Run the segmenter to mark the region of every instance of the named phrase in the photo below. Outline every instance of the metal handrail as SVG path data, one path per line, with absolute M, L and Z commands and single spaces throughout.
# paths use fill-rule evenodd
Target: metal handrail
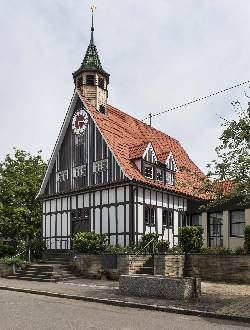
M 132 263 L 134 260 L 142 251 L 141 250 L 137 252 L 134 256 L 129 262 L 130 263 Z M 151 242 L 155 240 L 155 238 L 152 238 L 146 245 L 142 247 L 142 250 L 144 250 Z M 154 244 L 153 246 L 153 254 L 154 252 Z

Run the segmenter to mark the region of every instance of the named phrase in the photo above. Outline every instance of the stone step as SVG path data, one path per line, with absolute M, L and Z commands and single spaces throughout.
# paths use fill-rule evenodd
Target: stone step
M 52 278 L 40 278 L 34 277 L 20 276 L 10 275 L 7 277 L 6 278 L 10 279 L 23 280 L 30 281 L 47 282 L 54 282 L 56 281 Z
M 154 275 L 154 268 L 152 267 L 142 267 L 135 273 L 138 274 L 147 274 Z

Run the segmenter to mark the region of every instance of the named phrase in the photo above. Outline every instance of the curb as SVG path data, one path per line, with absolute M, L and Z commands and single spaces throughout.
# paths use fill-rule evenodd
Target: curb
M 38 295 L 76 300 L 92 302 L 97 303 L 102 303 L 107 305 L 111 305 L 121 307 L 125 307 L 134 308 L 164 312 L 203 317 L 205 317 L 221 319 L 246 323 L 250 323 L 250 317 L 240 316 L 233 315 L 219 314 L 212 312 L 203 311 L 197 310 L 192 310 L 183 308 L 173 307 L 169 307 L 157 305 L 152 305 L 132 302 L 128 302 L 120 300 L 101 298 L 92 297 L 76 295 L 66 294 L 47 291 L 43 291 L 37 290 L 20 288 L 4 286 L 0 286 L 0 290 L 20 292 Z

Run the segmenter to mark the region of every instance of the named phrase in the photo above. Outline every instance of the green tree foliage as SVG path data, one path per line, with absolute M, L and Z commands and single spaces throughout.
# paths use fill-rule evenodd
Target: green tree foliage
M 41 232 L 42 210 L 41 203 L 36 201 L 35 198 L 38 192 L 44 176 L 47 165 L 42 160 L 40 152 L 35 157 L 22 150 L 14 149 L 14 156 L 7 155 L 4 161 L 0 163 L 0 233 L 4 238 L 22 239 L 29 235 L 29 237 L 39 237 Z
M 198 175 L 198 174 L 191 171 L 184 166 L 181 167 L 180 170 L 186 172 L 188 179 L 182 186 L 193 186 L 193 193 L 212 201 L 205 206 L 205 208 L 222 204 L 232 199 L 240 201 L 239 204 L 243 206 L 250 204 L 250 102 L 248 109 L 237 113 L 238 114 L 237 118 L 230 121 L 224 120 L 223 124 L 224 130 L 220 138 L 220 144 L 215 150 L 218 158 L 207 165 L 208 171 L 207 176 Z M 224 181 L 230 181 L 227 183 Z
M 182 227 L 180 231 L 179 244 L 181 248 L 182 251 L 186 253 L 193 252 L 200 252 L 203 245 L 203 238 L 202 236 L 203 232 L 203 228 L 199 226 L 188 226 L 186 227 Z
M 244 236 L 244 247 L 247 254 L 250 254 L 250 227 L 249 225 L 245 227 Z
M 209 169 L 208 176 L 213 182 L 213 186 L 214 192 L 218 200 L 223 202 L 226 199 L 238 198 L 246 205 L 250 203 L 250 103 L 247 111 L 241 111 L 236 119 L 229 121 L 226 120 L 223 124 L 224 130 L 220 138 L 220 145 L 216 148 L 217 160 L 214 160 L 208 167 Z M 232 179 L 233 183 L 232 189 L 226 190 L 221 186 L 215 182 L 223 181 Z
M 106 235 L 102 234 L 98 234 L 94 232 L 78 232 L 80 233 L 75 234 L 73 240 L 73 245 L 76 251 L 80 253 L 84 253 L 95 254 L 99 253 L 104 252 L 106 251 L 107 243 L 107 239 Z

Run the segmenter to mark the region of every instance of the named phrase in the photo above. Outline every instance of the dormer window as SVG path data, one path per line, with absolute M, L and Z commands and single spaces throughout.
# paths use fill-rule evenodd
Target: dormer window
M 86 78 L 86 84 L 89 85 L 95 85 L 95 76 L 93 75 L 87 75 Z
M 98 86 L 103 89 L 104 89 L 104 78 L 100 77 L 98 79 Z
M 144 175 L 146 178 L 153 179 L 153 165 L 148 164 L 144 164 Z
M 156 168 L 156 180 L 162 182 L 164 181 L 164 170 L 160 168 Z

